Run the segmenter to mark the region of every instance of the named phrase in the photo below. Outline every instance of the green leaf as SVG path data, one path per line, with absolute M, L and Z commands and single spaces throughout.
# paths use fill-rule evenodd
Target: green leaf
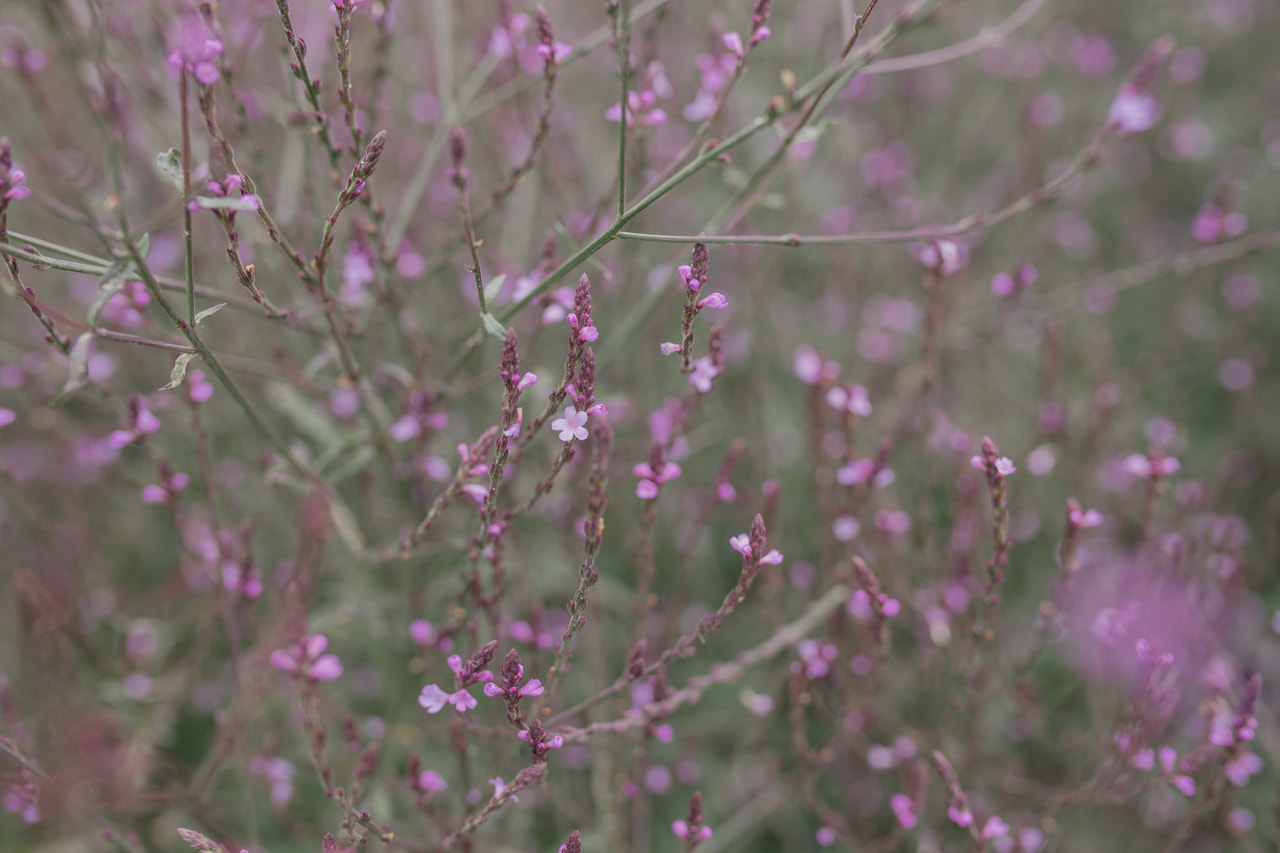
M 196 358 L 196 353 L 182 353 L 177 356 L 171 372 L 170 382 L 166 385 L 160 388 L 161 391 L 171 390 L 180 386 L 185 379 L 188 365 L 192 359 Z
M 486 311 L 481 314 L 481 318 L 484 329 L 487 334 L 500 340 L 505 339 L 506 331 L 505 327 L 491 314 Z
M 78 336 L 69 354 L 69 376 L 59 394 L 55 396 L 51 402 L 53 406 L 61 405 L 89 382 L 88 361 L 91 344 L 95 335 L 91 332 L 86 332 Z
M 505 273 L 492 278 L 484 287 L 485 306 L 481 306 L 487 310 L 487 307 L 499 293 L 505 281 L 506 275 Z
M 220 197 L 196 196 L 192 200 L 199 208 L 210 210 L 253 211 L 258 210 L 259 205 L 256 197 L 247 196 L 243 197 Z
M 156 167 L 165 175 L 166 175 L 181 193 L 184 189 L 184 182 L 181 158 L 181 152 L 176 148 L 171 148 L 156 155 Z
M 194 318 L 196 326 L 199 327 L 205 319 L 215 314 L 224 307 L 225 307 L 227 303 L 220 303 L 211 307 L 196 313 Z

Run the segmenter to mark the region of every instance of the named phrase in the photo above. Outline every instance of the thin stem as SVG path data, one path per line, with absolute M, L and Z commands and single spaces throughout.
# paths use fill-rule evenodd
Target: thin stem
M 642 714 L 630 714 L 622 718 L 561 732 L 566 741 L 585 741 L 593 735 L 606 732 L 617 733 L 648 724 L 654 720 L 665 717 L 682 705 L 697 703 L 707 688 L 717 684 L 734 683 L 749 666 L 771 658 L 798 642 L 823 623 L 831 614 L 847 603 L 850 591 L 846 585 L 835 585 L 799 618 L 784 626 L 762 643 L 741 653 L 731 661 L 711 666 L 707 675 L 691 677 L 682 688 L 670 694 L 663 700 L 645 707 Z M 549 728 L 557 721 L 579 713 L 605 697 L 603 691 L 595 697 L 551 718 L 546 724 Z
M 626 160 L 628 119 L 629 115 L 628 104 L 630 60 L 629 0 L 618 0 L 618 5 L 614 7 L 615 37 L 620 76 L 620 108 L 618 158 L 618 185 L 617 216 L 620 220 L 626 210 Z
M 699 243 L 772 245 L 793 248 L 809 245 L 829 245 L 902 242 L 951 237 L 989 228 L 1028 212 L 1040 205 L 1057 197 L 1077 177 L 1098 161 L 1105 146 L 1114 136 L 1114 132 L 1104 127 L 1061 175 L 999 209 L 971 214 L 949 224 L 926 225 L 908 229 L 858 232 L 830 235 L 802 235 L 793 233 L 773 235 L 668 235 L 621 231 L 617 233 L 618 239 L 660 243 L 689 244 Z
M 139 276 L 157 303 L 188 340 L 214 376 L 242 410 L 256 431 L 285 459 L 301 473 L 306 473 L 287 446 L 265 423 L 255 408 L 246 398 L 212 352 L 195 331 L 194 327 L 186 323 L 175 311 L 147 266 L 133 238 L 129 234 L 122 208 L 119 212 L 119 222 L 129 252 L 134 260 Z
M 192 241 L 192 213 L 188 205 L 192 199 L 190 158 L 191 154 L 189 122 L 188 93 L 188 77 L 185 65 L 180 72 L 180 101 L 183 191 L 183 216 L 184 266 L 188 313 L 187 321 L 190 326 L 195 327 L 195 302 L 194 263 Z

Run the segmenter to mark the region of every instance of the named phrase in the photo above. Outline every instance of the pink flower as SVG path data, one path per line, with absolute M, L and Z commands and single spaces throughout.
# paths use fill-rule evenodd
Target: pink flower
M 496 800 L 502 797 L 506 789 L 506 785 L 502 777 L 496 777 L 488 780 L 494 787 L 493 799 Z M 518 798 L 514 794 L 509 798 L 513 801 L 518 802 Z
M 452 705 L 458 713 L 463 713 L 478 706 L 477 700 L 465 689 L 460 689 L 448 694 L 434 683 L 423 686 L 418 702 L 429 714 L 435 714 L 442 710 L 446 705 Z
M 188 398 L 195 405 L 209 400 L 213 393 L 213 386 L 207 379 L 203 371 L 197 370 L 192 372 L 188 378 Z
M 999 475 L 1003 476 L 1007 476 L 1013 473 L 1017 470 L 1012 460 L 1007 457 L 1000 457 L 995 464 L 995 468 Z M 985 471 L 986 467 L 982 457 L 977 455 L 971 457 L 970 462 L 973 468 L 980 471 Z
M 873 411 L 865 387 L 858 385 L 843 386 L 838 385 L 831 388 L 827 393 L 826 400 L 829 406 L 838 410 L 845 410 L 852 414 L 862 417 L 869 416 Z
M 730 538 L 730 546 L 748 559 L 753 559 L 753 551 L 749 534 L 744 533 Z M 768 553 L 760 557 L 758 561 L 760 564 L 775 565 L 781 564 L 784 558 L 782 553 L 776 549 L 771 549 Z
M 343 668 L 339 658 L 333 654 L 323 654 L 328 647 L 327 636 L 318 634 L 304 637 L 300 643 L 292 644 L 288 650 L 276 649 L 269 655 L 269 662 L 276 668 L 311 682 L 334 680 L 342 674 Z
M 1104 522 L 1104 518 L 1100 512 L 1095 509 L 1084 510 L 1074 510 L 1069 513 L 1069 520 L 1072 525 L 1083 528 L 1095 528 L 1101 526 Z
M 890 801 L 890 806 L 900 824 L 904 829 L 911 830 L 917 825 L 917 818 L 913 803 L 910 797 L 900 792 L 891 796 Z
M 447 788 L 447 782 L 439 773 L 429 770 L 422 770 L 416 781 L 417 790 L 427 793 L 439 793 Z
M 1242 787 L 1248 784 L 1252 776 L 1261 772 L 1264 766 L 1262 759 L 1254 753 L 1244 752 L 1239 757 L 1232 760 L 1223 765 L 1223 772 L 1227 779 L 1235 786 Z
M 701 842 L 710 839 L 712 835 L 712 830 L 708 827 L 704 826 L 695 830 L 690 828 L 684 819 L 678 819 L 672 823 L 672 831 L 678 837 L 687 841 Z
M 637 496 L 646 501 L 657 497 L 660 485 L 679 476 L 681 472 L 680 466 L 673 462 L 665 462 L 660 471 L 655 474 L 649 462 L 643 462 L 633 467 L 633 473 L 637 476 L 642 478 L 638 484 L 636 490 Z
M 565 443 L 571 443 L 574 439 L 581 440 L 587 439 L 589 434 L 585 426 L 589 417 L 586 411 L 578 412 L 574 406 L 570 405 L 565 410 L 564 416 L 555 420 L 551 424 L 551 428 L 559 432 L 559 439 Z
M 141 490 L 141 499 L 143 503 L 152 504 L 166 503 L 187 487 L 190 482 L 189 474 L 178 472 L 170 477 L 165 484 L 148 484 Z
M 708 308 L 716 310 L 725 308 L 729 305 L 727 298 L 723 293 L 716 291 L 703 298 L 696 303 L 697 309 Z
M 172 68 L 189 71 L 202 86 L 212 86 L 219 78 L 220 74 L 215 59 L 223 53 L 224 45 L 217 35 L 208 29 L 203 20 L 196 16 L 188 16 L 179 20 L 172 35 L 173 50 L 168 57 L 168 63 Z
M 715 365 L 710 357 L 703 357 L 694 361 L 694 369 L 689 376 L 689 380 L 700 393 L 709 393 L 712 387 L 712 381 L 721 371 Z
M 489 697 L 503 697 L 514 701 L 524 697 L 535 697 L 543 694 L 544 688 L 541 681 L 537 679 L 531 679 L 522 686 L 510 689 L 506 689 L 493 682 L 486 683 L 483 689 L 484 694 Z M 523 677 L 524 667 L 520 666 L 517 681 Z
M 1160 111 L 1157 103 L 1151 96 L 1140 92 L 1127 83 L 1119 91 L 1110 108 L 1108 117 L 1109 125 L 1121 133 L 1125 134 L 1142 132 L 1152 127 L 1158 119 Z
M 735 32 L 728 32 L 723 35 L 723 44 L 728 51 L 740 59 L 744 57 L 745 51 L 741 36 Z
M 539 44 L 536 49 L 537 53 L 541 57 L 549 64 L 559 65 L 568 59 L 572 53 L 572 47 L 562 42 L 555 42 L 552 44 Z
M 982 831 L 982 839 L 985 840 L 1006 835 L 1009 830 L 1008 824 L 997 816 L 992 816 L 986 822 Z

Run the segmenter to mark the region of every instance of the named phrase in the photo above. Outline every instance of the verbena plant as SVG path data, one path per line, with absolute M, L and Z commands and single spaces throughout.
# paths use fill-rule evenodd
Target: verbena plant
M 415 851 L 1130 850 L 1274 849 L 1276 723 L 1266 702 L 1280 669 L 1273 624 L 1280 459 L 1274 370 L 1280 161 L 1280 7 L 1256 0 L 1157 3 L 876 1 L 459 3 L 448 0 L 4 0 L 0 30 L 0 237 L 6 310 L 0 321 L 0 533 L 5 547 L 0 635 L 0 845 L 4 850 Z

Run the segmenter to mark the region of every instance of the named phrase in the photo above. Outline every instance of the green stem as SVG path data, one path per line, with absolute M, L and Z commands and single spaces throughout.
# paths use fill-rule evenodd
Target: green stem
M 627 149 L 629 74 L 630 68 L 629 23 L 630 5 L 629 0 L 619 0 L 619 5 L 614 7 L 616 48 L 620 74 L 620 103 L 618 166 L 618 187 L 617 216 L 620 220 L 626 211 L 626 155 Z
M 300 473 L 308 473 L 294 457 L 285 443 L 268 427 L 255 408 L 248 400 L 192 326 L 185 322 L 178 314 L 165 296 L 158 282 L 150 271 L 133 238 L 129 235 L 127 226 L 121 211 L 120 220 L 121 231 L 125 234 L 126 246 L 135 263 L 139 276 L 155 300 L 170 319 L 184 335 L 215 377 L 242 410 L 256 431 L 285 459 Z
M 196 311 L 195 304 L 194 263 L 192 241 L 192 212 L 188 206 L 191 200 L 191 191 L 190 144 L 187 73 L 185 67 L 180 71 L 180 101 L 183 191 L 183 225 L 185 273 L 188 312 L 187 323 L 194 328 Z

